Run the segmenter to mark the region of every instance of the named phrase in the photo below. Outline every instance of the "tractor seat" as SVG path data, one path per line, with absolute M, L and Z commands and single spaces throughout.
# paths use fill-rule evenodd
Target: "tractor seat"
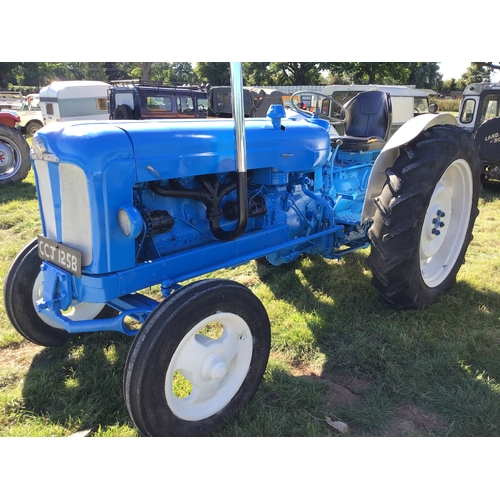
M 341 150 L 369 151 L 383 148 L 388 138 L 392 121 L 392 108 L 390 96 L 388 93 L 373 90 L 360 93 L 350 100 L 345 106 L 346 115 L 345 130 L 345 135 L 336 138 L 342 140 Z

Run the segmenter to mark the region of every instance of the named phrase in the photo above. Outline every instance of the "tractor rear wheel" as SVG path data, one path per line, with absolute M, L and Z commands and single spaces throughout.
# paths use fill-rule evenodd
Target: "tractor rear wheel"
M 472 229 L 478 213 L 478 200 L 481 187 L 480 178 L 480 164 L 475 146 L 461 130 L 456 127 L 446 125 L 432 127 L 401 148 L 399 156 L 392 167 L 386 171 L 387 179 L 381 194 L 375 201 L 377 209 L 373 224 L 368 233 L 372 245 L 368 263 L 373 273 L 372 284 L 386 301 L 400 309 L 423 308 L 432 303 L 454 284 L 472 236 Z
M 201 436 L 215 429 L 252 398 L 258 388 L 266 367 L 270 349 L 270 325 L 266 310 L 258 298 L 244 286 L 228 280 L 202 280 L 188 285 L 171 295 L 156 308 L 143 325 L 132 345 L 125 365 L 124 378 L 124 392 L 127 408 L 134 423 L 144 436 Z
M 29 145 L 21 134 L 15 129 L 0 123 L 0 185 L 12 184 L 21 181 L 27 177 L 31 167 Z

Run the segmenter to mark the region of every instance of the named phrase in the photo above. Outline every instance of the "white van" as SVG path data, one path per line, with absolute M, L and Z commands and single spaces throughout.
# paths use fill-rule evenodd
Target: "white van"
M 383 91 L 390 94 L 392 106 L 392 123 L 390 136 L 407 121 L 420 114 L 433 113 L 437 111 L 437 106 L 429 104 L 428 93 L 404 86 L 378 85 L 333 85 L 325 86 L 322 92 L 323 94 L 332 96 L 332 98 L 344 105 L 356 95 L 361 92 L 373 90 Z M 331 102 L 330 111 L 330 117 L 337 112 L 337 106 Z
M 96 119 L 109 120 L 107 100 L 107 91 L 109 84 L 99 81 L 60 81 L 51 83 L 51 84 L 41 89 L 39 93 L 40 103 L 44 125 L 56 121 L 91 120 Z

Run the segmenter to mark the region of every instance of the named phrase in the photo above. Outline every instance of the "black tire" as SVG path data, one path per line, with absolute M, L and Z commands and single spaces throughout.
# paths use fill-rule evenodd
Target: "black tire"
M 134 115 L 132 109 L 127 105 L 121 104 L 117 106 L 116 107 L 113 113 L 113 119 L 116 120 L 130 120 L 134 119 Z
M 421 309 L 432 303 L 455 283 L 457 273 L 464 261 L 464 256 L 471 240 L 474 223 L 479 212 L 477 207 L 481 187 L 480 178 L 480 164 L 475 146 L 465 133 L 456 127 L 446 125 L 431 127 L 402 148 L 392 168 L 386 171 L 387 179 L 381 194 L 375 201 L 377 209 L 373 224 L 368 233 L 372 245 L 368 263 L 373 273 L 372 284 L 386 301 L 400 309 Z
M 21 181 L 27 177 L 31 167 L 29 145 L 21 134 L 17 130 L 0 123 L 0 185 L 12 184 Z
M 221 425 L 225 420 L 251 399 L 257 390 L 266 367 L 270 349 L 270 325 L 266 310 L 258 298 L 244 286 L 228 280 L 203 280 L 189 285 L 175 293 L 158 306 L 148 318 L 139 332 L 131 348 L 125 365 L 124 380 L 124 392 L 127 408 L 134 423 L 144 436 L 201 436 Z M 214 323 L 224 325 L 223 334 L 215 341 L 204 335 L 196 337 L 196 332 L 205 325 Z M 192 389 L 189 397 L 177 394 L 172 385 L 174 378 L 179 376 Z
M 16 330 L 26 339 L 41 346 L 59 346 L 63 344 L 73 335 L 58 326 L 54 326 L 48 318 L 38 312 L 35 308 L 36 298 L 40 296 L 37 290 L 41 282 L 41 276 L 40 266 L 42 262 L 38 254 L 37 240 L 34 239 L 22 249 L 11 264 L 6 276 L 4 287 L 5 310 L 9 319 Z M 89 319 L 111 317 L 119 312 L 108 306 L 100 304 L 89 304 L 83 303 L 76 306 L 68 315 L 80 315 L 84 314 L 85 318 L 79 319 Z
M 34 121 L 30 121 L 25 127 L 25 131 L 26 135 L 31 136 L 33 136 L 36 132 L 42 128 L 42 124 L 39 124 L 41 123 Z

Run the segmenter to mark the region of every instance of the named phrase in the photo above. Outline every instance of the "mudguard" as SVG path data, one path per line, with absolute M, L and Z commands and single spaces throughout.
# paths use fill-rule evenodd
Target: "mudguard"
M 396 132 L 389 140 L 381 152 L 374 164 L 369 180 L 362 213 L 361 220 L 364 224 L 375 215 L 375 206 L 373 200 L 381 194 L 386 178 L 386 169 L 391 167 L 399 154 L 399 148 L 403 145 L 408 143 L 426 129 L 439 125 L 456 125 L 456 120 L 454 116 L 450 114 L 445 113 L 441 114 L 430 114 L 420 115 L 408 121 L 400 128 Z

